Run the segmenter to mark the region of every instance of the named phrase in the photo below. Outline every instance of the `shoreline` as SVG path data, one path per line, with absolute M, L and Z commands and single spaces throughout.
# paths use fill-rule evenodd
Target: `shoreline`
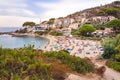
M 3 34 L 11 35 L 13 37 L 26 37 L 24 36 L 33 37 L 35 38 L 36 37 L 42 38 L 48 41 L 46 43 L 46 44 L 42 46 L 44 47 L 41 48 L 36 48 L 36 50 L 40 50 L 38 49 L 43 50 L 46 45 L 48 45 L 48 44 L 50 40 L 45 36 L 47 35 L 42 35 L 42 36 L 31 33 L 20 33 L 10 32 L 6 32 L 2 34 L 0 34 L 1 35 L 5 35 Z M 1 31 L 0 33 L 2 33 Z
M 71 37 L 60 36 L 44 35 L 39 35 L 32 33 L 21 33 L 23 34 L 17 33 L 10 33 L 12 34 L 8 34 L 16 37 L 30 36 L 31 37 L 39 37 L 43 38 L 47 40 L 47 43 L 41 48 L 40 49 L 44 51 L 57 51 L 62 50 L 64 49 L 69 51 L 71 55 L 77 56 L 82 58 L 87 57 L 95 57 L 101 54 L 101 53 L 98 47 L 101 46 L 99 41 L 89 40 L 84 40 L 78 39 L 74 37 L 69 38 Z
M 9 35 L 12 35 L 14 37 L 23 37 L 23 36 L 36 37 L 43 38 L 47 40 L 47 43 L 41 48 L 37 48 L 43 50 L 45 49 L 45 46 L 49 45 L 50 41 L 50 40 L 47 36 L 49 35 L 39 35 L 32 33 L 21 33 L 23 34 L 15 33 L 13 33 Z

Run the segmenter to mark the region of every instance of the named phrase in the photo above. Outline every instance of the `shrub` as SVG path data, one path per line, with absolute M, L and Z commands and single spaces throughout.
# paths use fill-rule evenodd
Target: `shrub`
M 109 61 L 105 64 L 109 67 L 115 69 L 115 70 L 120 72 L 120 62 Z
M 49 63 L 47 63 L 43 61 L 41 56 L 39 52 L 38 54 L 38 51 L 34 50 L 30 45 L 30 47 L 26 47 L 18 49 L 9 49 L 5 48 L 7 49 L 0 48 L 1 51 L 0 52 L 3 52 L 1 53 L 0 54 L 0 78 L 3 80 L 9 79 L 10 80 L 10 79 L 13 80 L 23 80 L 25 76 L 26 78 L 27 76 L 31 78 L 32 77 L 34 77 L 35 79 L 35 77 L 39 79 L 50 80 L 53 78 L 51 73 L 50 68 L 51 64 Z
M 58 36 L 62 36 L 64 34 L 61 32 L 53 31 L 49 33 L 51 34 L 49 35 Z
M 116 60 L 120 62 L 120 53 L 119 53 L 115 55 L 115 60 Z
M 93 65 L 86 60 L 85 59 L 81 59 L 80 57 L 71 56 L 69 52 L 65 50 L 61 50 L 61 51 L 56 52 L 58 51 L 46 52 L 42 54 L 45 55 L 51 58 L 58 59 L 60 60 L 62 64 L 66 64 L 67 65 L 73 70 L 79 73 L 86 74 L 88 72 L 93 72 L 94 70 L 94 69 Z

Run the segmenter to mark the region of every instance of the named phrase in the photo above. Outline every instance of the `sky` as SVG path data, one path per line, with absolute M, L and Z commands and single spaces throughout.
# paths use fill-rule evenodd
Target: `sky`
M 107 4 L 112 2 L 116 0 L 0 0 L 0 27 L 15 27 L 22 26 L 23 23 L 27 21 L 32 21 L 36 23 L 40 23 L 40 21 L 49 20 L 49 18 L 54 18 L 63 17 L 73 13 L 79 11 L 89 8 L 93 7 Z

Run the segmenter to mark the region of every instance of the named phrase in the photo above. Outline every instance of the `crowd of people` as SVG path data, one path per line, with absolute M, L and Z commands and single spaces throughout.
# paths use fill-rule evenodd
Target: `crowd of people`
M 73 37 L 69 38 L 71 37 L 64 37 L 66 36 L 59 37 L 49 36 L 50 42 L 49 41 L 48 45 L 45 46 L 45 50 L 49 51 L 53 51 L 62 50 L 64 49 L 69 51 L 71 55 L 73 55 L 83 57 L 94 57 L 102 53 L 103 53 L 103 51 L 102 47 L 98 41 L 86 40 L 77 39 Z

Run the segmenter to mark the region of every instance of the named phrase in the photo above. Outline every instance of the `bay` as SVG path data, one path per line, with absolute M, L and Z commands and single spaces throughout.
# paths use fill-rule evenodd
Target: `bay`
M 34 45 L 34 48 L 36 49 L 40 48 L 38 49 L 41 49 L 47 44 L 48 40 L 44 38 L 40 37 L 31 37 L 27 36 L 21 37 L 12 37 L 11 35 L 3 34 L 5 35 L 0 35 L 0 46 L 2 46 L 4 48 L 19 48 L 30 45 Z

